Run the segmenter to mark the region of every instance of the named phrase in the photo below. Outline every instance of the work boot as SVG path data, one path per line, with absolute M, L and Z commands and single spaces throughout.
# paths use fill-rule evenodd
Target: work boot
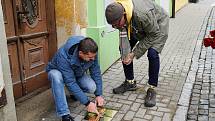
M 62 121 L 74 121 L 72 116 L 68 114 L 69 115 L 66 115 L 62 116 Z
M 119 86 L 113 89 L 113 93 L 116 94 L 121 94 L 127 91 L 135 91 L 137 88 L 136 81 L 135 81 L 132 83 L 131 83 L 126 80 L 127 81 L 125 81 Z
M 147 91 L 147 94 L 145 98 L 145 104 L 144 102 L 145 107 L 152 107 L 156 105 L 156 92 L 153 88 L 149 88 Z

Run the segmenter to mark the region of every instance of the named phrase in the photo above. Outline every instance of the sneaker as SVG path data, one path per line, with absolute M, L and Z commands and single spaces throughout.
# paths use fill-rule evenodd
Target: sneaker
M 145 107 L 152 107 L 156 105 L 156 91 L 154 89 L 150 88 L 147 90 L 147 94 L 145 98 L 145 104 L 144 102 Z
M 135 80 L 133 84 L 132 84 L 127 81 L 124 81 L 120 86 L 113 89 L 113 93 L 116 94 L 121 94 L 127 91 L 135 91 L 137 89 L 136 82 Z
M 66 115 L 62 116 L 62 121 L 74 121 L 72 116 L 68 114 L 69 115 Z

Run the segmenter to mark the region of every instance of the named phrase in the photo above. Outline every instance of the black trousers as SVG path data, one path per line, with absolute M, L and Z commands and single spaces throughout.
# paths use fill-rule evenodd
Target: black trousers
M 148 53 L 147 55 L 149 63 L 148 74 L 149 78 L 148 83 L 150 85 L 157 86 L 158 82 L 158 77 L 160 66 L 160 61 L 159 54 L 155 49 L 151 48 L 148 49 Z M 133 61 L 128 65 L 127 65 L 123 63 L 122 62 L 123 66 L 124 72 L 126 79 L 127 80 L 133 80 L 134 78 L 134 72 L 133 65 Z M 128 42 L 130 42 L 131 49 L 133 49 L 133 48 L 137 42 L 137 40 L 136 39 L 132 39 Z

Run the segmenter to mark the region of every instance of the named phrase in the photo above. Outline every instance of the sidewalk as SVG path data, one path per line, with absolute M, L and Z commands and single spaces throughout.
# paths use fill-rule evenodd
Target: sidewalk
M 214 120 L 215 112 L 215 101 L 214 97 L 215 89 L 215 59 L 215 51 L 209 48 L 202 47 L 201 42 L 206 32 L 207 35 L 210 29 L 215 29 L 215 14 L 213 8 L 211 13 L 211 4 L 215 2 L 215 0 L 201 0 L 197 3 L 193 4 L 189 4 L 183 8 L 176 14 L 176 18 L 171 19 L 170 22 L 169 38 L 161 55 L 161 64 L 159 81 L 159 85 L 157 89 L 157 105 L 152 108 L 148 108 L 144 107 L 144 97 L 146 92 L 137 91 L 135 92 L 127 92 L 122 95 L 117 95 L 112 93 L 113 88 L 121 84 L 124 80 L 124 75 L 122 65 L 120 61 L 118 61 L 103 75 L 104 85 L 104 94 L 106 102 L 106 106 L 117 110 L 118 111 L 112 121 L 171 121 L 171 120 L 180 121 L 187 120 L 186 114 L 188 114 L 189 121 L 199 120 L 206 121 L 210 119 L 210 121 Z M 147 73 L 148 65 L 148 61 L 146 55 L 138 60 L 134 60 L 135 79 L 136 79 L 139 87 L 145 87 L 148 79 Z M 83 119 L 85 112 L 85 107 L 78 102 L 70 102 L 69 105 L 73 117 L 74 115 L 76 121 L 80 121 Z M 59 121 L 60 119 L 55 116 L 55 110 L 52 109 L 40 116 L 41 120 L 46 121 Z M 191 106 L 189 103 L 190 96 L 192 93 Z M 207 26 L 208 20 L 210 20 L 208 25 Z
M 200 41 L 198 41 L 198 49 L 196 49 L 194 53 L 198 53 L 197 57 L 199 58 L 197 59 L 193 59 L 194 61 L 191 67 L 195 67 L 190 70 L 191 71 L 195 71 L 196 77 L 195 76 L 195 81 L 193 87 L 192 96 L 191 96 L 189 108 L 187 117 L 187 121 L 215 121 L 215 50 L 214 50 L 210 47 L 207 48 L 200 46 Z M 202 31 L 201 30 L 200 35 L 204 35 L 204 34 L 209 35 L 209 30 L 214 30 L 215 28 L 215 8 L 213 8 L 210 14 L 205 18 L 209 18 L 206 26 L 207 30 L 208 31 Z M 202 39 L 202 36 L 198 36 L 200 37 L 197 39 Z M 193 58 L 195 58 L 196 57 L 194 55 Z

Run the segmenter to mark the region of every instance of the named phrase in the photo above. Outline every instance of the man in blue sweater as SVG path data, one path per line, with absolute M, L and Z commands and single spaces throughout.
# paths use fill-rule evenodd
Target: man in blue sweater
M 58 115 L 62 117 L 62 121 L 73 121 L 73 118 L 71 117 L 66 98 L 64 87 L 64 84 L 68 88 L 69 92 L 73 94 L 77 100 L 79 100 L 82 105 L 83 103 L 86 107 L 88 112 L 91 112 L 99 114 L 97 109 L 97 105 L 99 106 L 103 106 L 104 102 L 102 95 L 102 79 L 101 74 L 100 67 L 98 63 L 98 57 L 97 55 L 98 47 L 94 40 L 90 38 L 86 38 L 82 36 L 73 36 L 69 38 L 65 45 L 62 46 L 56 53 L 52 59 L 47 66 L 48 77 L 51 82 L 52 91 L 56 106 L 56 111 Z M 86 96 L 85 92 L 94 93 L 96 97 L 95 102 L 91 102 L 87 96 Z M 86 73 L 89 69 L 89 75 Z

